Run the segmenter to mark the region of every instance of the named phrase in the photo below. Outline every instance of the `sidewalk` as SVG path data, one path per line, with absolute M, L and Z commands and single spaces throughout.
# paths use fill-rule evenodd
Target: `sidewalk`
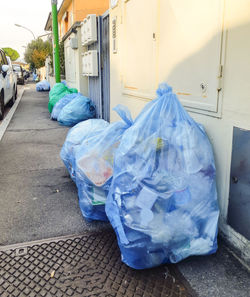
M 49 119 L 49 115 L 47 107 L 48 99 L 48 92 L 40 93 L 36 92 L 34 85 L 28 84 L 21 101 L 0 143 L 0 283 L 0 296 L 128 296 L 175 296 L 186 297 L 190 296 L 213 297 L 250 297 L 250 275 L 234 257 L 228 252 L 224 243 L 220 241 L 218 252 L 214 255 L 189 258 L 177 265 L 165 265 L 158 268 L 141 271 L 131 269 L 121 262 L 116 239 L 109 224 L 98 222 L 87 223 L 83 218 L 79 208 L 76 188 L 62 162 L 59 155 L 61 147 L 65 139 L 68 129 Z
M 74 184 L 71 180 L 60 158 L 59 153 L 66 136 L 68 129 L 49 119 L 49 113 L 47 108 L 48 98 L 48 93 L 35 92 L 35 84 L 27 84 L 23 97 L 0 143 L 0 235 L 0 245 L 5 245 L 73 234 L 79 234 L 85 231 L 92 230 L 99 230 L 108 226 L 98 222 L 89 224 L 82 217 L 78 204 L 78 200 L 76 188 Z

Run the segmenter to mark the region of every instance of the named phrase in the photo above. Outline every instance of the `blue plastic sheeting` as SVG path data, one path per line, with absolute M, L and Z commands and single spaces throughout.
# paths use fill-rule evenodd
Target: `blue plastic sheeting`
M 219 212 L 218 208 L 215 175 L 215 167 L 212 148 L 204 129 L 192 119 L 182 106 L 168 85 L 162 84 L 157 91 L 158 98 L 147 104 L 134 123 L 123 135 L 115 156 L 113 178 L 106 204 L 106 213 L 117 235 L 118 241 L 122 256 L 122 261 L 132 268 L 139 269 L 148 268 L 171 262 L 176 263 L 191 255 L 201 255 L 214 253 L 217 248 L 217 228 Z
M 78 96 L 78 93 L 71 93 L 73 94 L 68 94 L 66 95 L 57 102 L 53 108 L 51 115 L 51 118 L 56 121 L 62 109 L 77 96 Z
M 108 128 L 109 123 L 101 119 L 91 119 L 79 123 L 70 129 L 67 135 L 67 136 L 60 153 L 61 158 L 69 172 L 70 176 L 75 183 L 75 171 L 72 165 L 74 163 L 75 153 L 75 149 L 81 144 L 83 140 L 87 140 L 90 138 L 100 134 L 107 126 Z
M 42 81 L 37 83 L 36 86 L 36 91 L 49 91 L 50 89 L 50 85 L 48 81 L 44 80 Z
M 105 204 L 112 178 L 113 170 L 113 163 L 115 151 L 119 145 L 123 133 L 131 126 L 133 122 L 129 110 L 125 107 L 120 105 L 114 108 L 114 109 L 121 117 L 123 121 L 115 122 L 111 124 L 101 132 L 91 138 L 84 140 L 81 144 L 75 151 L 75 166 L 74 164 L 76 175 L 76 182 L 78 189 L 79 202 L 82 213 L 85 218 L 89 220 L 99 220 L 106 221 L 108 220 L 105 212 Z
M 82 121 L 92 118 L 94 118 L 96 113 L 94 104 L 93 103 L 90 99 L 78 93 L 78 95 L 69 103 L 64 107 L 63 108 L 59 114 L 57 120 L 63 125 L 68 126 L 72 126 Z

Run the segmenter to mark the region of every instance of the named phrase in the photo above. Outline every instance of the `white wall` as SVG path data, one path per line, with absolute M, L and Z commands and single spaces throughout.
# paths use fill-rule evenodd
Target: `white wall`
M 155 91 L 159 83 L 165 81 L 172 85 L 179 98 L 195 120 L 203 124 L 213 145 L 217 170 L 217 182 L 219 202 L 221 211 L 220 228 L 234 245 L 240 248 L 245 257 L 250 258 L 250 244 L 245 238 L 233 230 L 226 222 L 229 192 L 233 126 L 250 129 L 250 4 L 250 0 L 202 0 L 146 0 L 120 0 L 115 8 L 110 9 L 110 41 L 112 46 L 112 18 L 117 17 L 117 53 L 110 52 L 111 74 L 110 93 L 111 107 L 111 121 L 117 120 L 116 116 L 112 109 L 116 104 L 120 103 L 128 106 L 134 117 L 139 113 L 146 103 L 155 97 Z M 200 88 L 203 82 L 206 86 L 205 92 Z M 221 68 L 222 64 L 222 78 L 218 78 Z M 221 91 L 216 90 L 222 87 Z
M 66 81 L 69 87 L 75 88 L 79 89 L 77 90 L 83 94 L 83 95 L 88 96 L 88 79 L 82 75 L 82 61 L 81 56 L 84 50 L 81 44 L 81 36 L 80 27 L 77 28 L 77 33 L 72 33 L 64 42 L 65 64 L 65 73 Z M 77 38 L 78 42 L 78 48 L 76 49 L 72 49 L 70 45 L 70 39 L 72 38 Z

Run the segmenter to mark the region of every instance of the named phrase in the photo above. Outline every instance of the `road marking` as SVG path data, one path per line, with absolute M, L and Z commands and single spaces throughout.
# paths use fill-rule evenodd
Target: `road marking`
M 7 115 L 2 121 L 1 125 L 0 126 L 0 142 L 2 138 L 13 116 L 16 110 L 23 95 L 24 91 L 26 88 L 24 86 L 22 89 L 21 87 L 17 98 L 14 104 L 11 108 Z

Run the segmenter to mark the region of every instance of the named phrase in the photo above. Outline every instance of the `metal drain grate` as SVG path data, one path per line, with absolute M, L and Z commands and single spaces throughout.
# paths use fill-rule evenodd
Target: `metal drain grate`
M 138 271 L 131 269 L 121 262 L 120 257 L 120 252 L 117 245 L 115 235 L 109 231 L 101 233 L 91 233 L 81 236 L 41 243 L 32 244 L 22 247 L 8 249 L 0 252 L 0 297 L 8 297 L 25 296 L 34 297 L 49 297 L 72 296 L 76 297 L 89 296 L 99 296 L 103 297 L 107 296 L 148 297 L 168 296 L 175 297 L 187 297 L 194 296 L 191 289 L 179 273 L 175 271 L 174 266 L 164 266 L 153 269 Z

